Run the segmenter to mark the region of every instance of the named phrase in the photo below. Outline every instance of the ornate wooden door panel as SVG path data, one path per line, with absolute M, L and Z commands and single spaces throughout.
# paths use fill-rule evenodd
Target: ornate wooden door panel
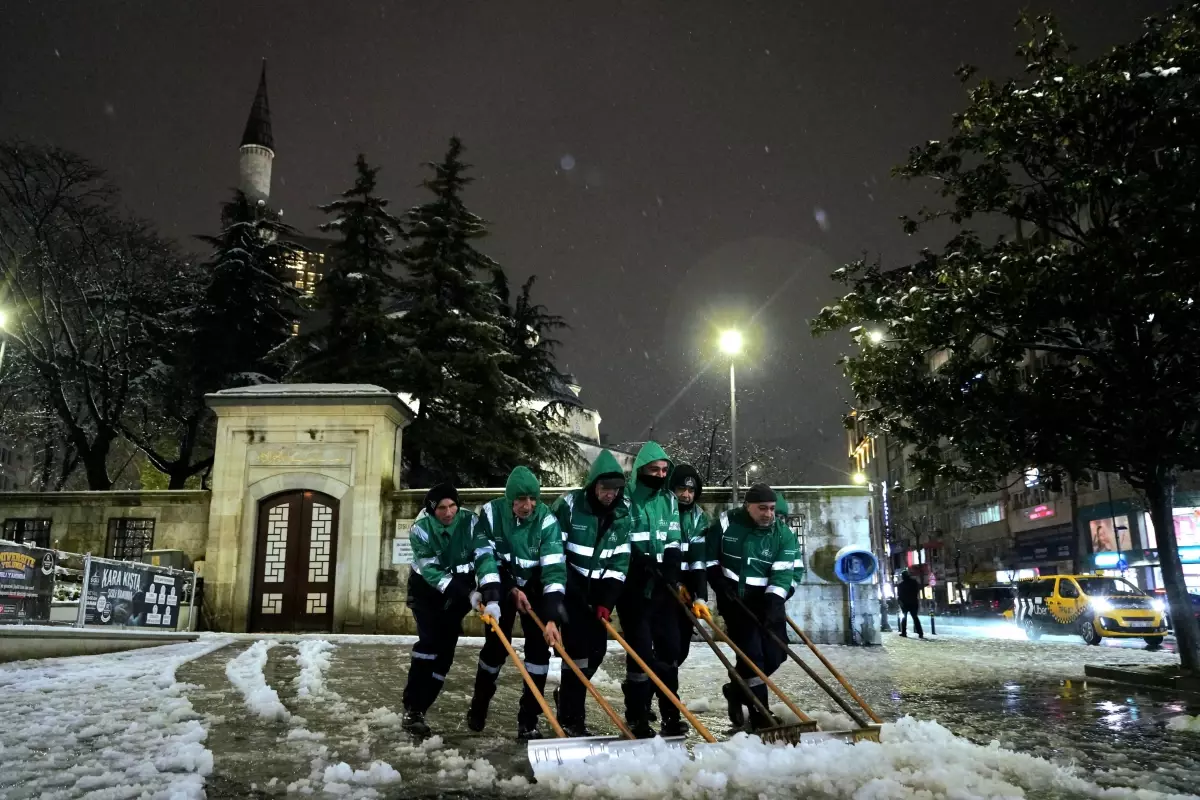
M 285 492 L 260 502 L 250 619 L 250 631 L 332 631 L 338 512 L 337 500 L 316 491 Z

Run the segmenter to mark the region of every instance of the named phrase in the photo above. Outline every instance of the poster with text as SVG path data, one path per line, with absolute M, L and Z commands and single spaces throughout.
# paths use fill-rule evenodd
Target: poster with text
M 49 622 L 54 589 L 56 551 L 6 542 L 0 544 L 0 623 L 44 623 Z
M 176 629 L 180 605 L 184 592 L 185 573 L 168 574 L 151 566 L 133 563 L 113 563 L 93 561 L 89 578 L 85 619 L 86 624 Z

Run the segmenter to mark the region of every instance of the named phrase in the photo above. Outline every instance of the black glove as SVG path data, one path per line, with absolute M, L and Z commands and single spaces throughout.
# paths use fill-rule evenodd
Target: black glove
M 554 622 L 560 626 L 566 623 L 567 615 L 561 592 L 555 592 L 548 595 L 543 595 L 543 615 L 546 622 Z

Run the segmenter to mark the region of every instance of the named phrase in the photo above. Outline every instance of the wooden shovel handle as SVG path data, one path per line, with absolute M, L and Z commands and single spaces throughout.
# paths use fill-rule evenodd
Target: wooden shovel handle
M 554 648 L 564 662 L 572 671 L 626 738 L 632 740 L 636 738 L 628 727 L 607 701 L 569 656 L 563 646 L 555 643 Z M 532 619 L 545 636 L 546 630 L 545 625 L 531 608 L 526 614 Z
M 746 655 L 732 640 L 729 636 L 710 620 L 709 627 L 714 633 L 733 650 L 736 656 L 749 666 L 756 675 L 788 708 L 802 722 L 812 722 L 813 720 L 802 712 L 778 687 L 763 670 L 750 659 Z
M 790 626 L 811 651 L 834 676 L 853 699 L 858 703 L 875 724 L 882 724 L 882 720 L 836 668 L 826 658 L 794 620 L 790 616 L 786 618 Z
M 511 644 L 501 630 L 498 621 L 487 614 L 483 606 L 479 606 L 477 610 L 482 620 L 488 623 L 507 651 L 510 657 L 520 672 L 527 686 L 537 701 L 558 738 L 567 738 L 564 732 L 550 708 L 543 695 L 538 689 Z
M 641 669 L 654 683 L 660 692 L 669 699 L 708 743 L 716 743 L 716 739 L 703 724 L 679 700 L 677 696 L 667 688 L 665 684 L 653 673 L 645 662 L 627 643 L 608 620 L 602 620 L 609 634 L 614 638 Z

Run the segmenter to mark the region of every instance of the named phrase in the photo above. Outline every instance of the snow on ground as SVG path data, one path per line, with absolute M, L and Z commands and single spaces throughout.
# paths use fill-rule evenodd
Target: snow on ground
M 801 746 L 765 745 L 756 737 L 740 734 L 724 744 L 697 746 L 692 757 L 656 739 L 649 752 L 591 759 L 562 765 L 543 763 L 534 768 L 539 783 L 560 794 L 579 797 L 658 798 L 666 796 L 747 798 L 781 796 L 867 799 L 950 797 L 961 798 L 1022 797 L 1031 792 L 1080 797 L 1133 798 L 1171 797 L 1153 792 L 1102 788 L 1088 781 L 1074 770 L 1036 757 L 1005 750 L 996 745 L 985 747 L 965 741 L 937 724 L 906 718 L 884 726 L 881 743 L 828 741 Z
M 37 797 L 52 800 L 81 797 L 108 798 L 161 797 L 168 798 L 204 798 L 204 778 L 213 768 L 213 755 L 204 745 L 207 734 L 185 693 L 188 687 L 175 681 L 176 668 L 228 644 L 228 639 L 209 637 L 201 641 L 94 656 L 14 662 L 0 666 L 0 695 L 4 700 L 5 725 L 0 726 L 0 795 L 9 800 Z
M 256 642 L 243 652 L 226 664 L 225 672 L 228 679 L 240 692 L 246 707 L 253 713 L 262 718 L 285 721 L 291 718 L 291 714 L 283 705 L 276 690 L 267 685 L 263 670 L 266 664 L 269 650 L 275 646 L 278 642 L 261 640 Z
M 297 660 L 300 667 L 300 673 L 295 680 L 297 696 L 303 699 L 325 697 L 331 699 L 338 699 L 338 695 L 327 688 L 325 677 L 331 664 L 330 652 L 335 646 L 328 641 L 321 639 L 306 639 L 297 644 L 298 651 Z
M 1200 733 L 1200 715 L 1194 716 L 1184 715 L 1180 715 L 1169 720 L 1166 725 L 1167 730 Z

